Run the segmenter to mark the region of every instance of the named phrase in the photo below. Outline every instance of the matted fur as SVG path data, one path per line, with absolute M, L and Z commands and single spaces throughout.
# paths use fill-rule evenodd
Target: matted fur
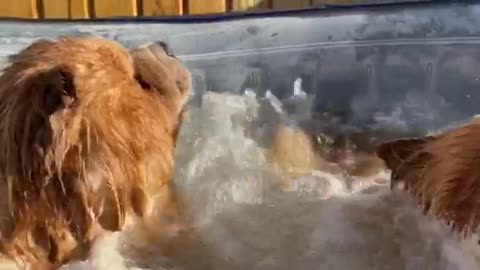
M 327 141 L 320 138 L 323 134 L 315 133 L 309 130 L 293 124 L 287 124 L 280 122 L 273 129 L 271 140 L 265 151 L 266 161 L 272 165 L 270 173 L 273 173 L 273 184 L 282 188 L 291 188 L 298 176 L 311 176 L 315 171 L 319 171 L 339 176 L 343 176 L 347 179 L 352 178 L 368 178 L 376 176 L 386 168 L 381 159 L 376 156 L 374 152 L 355 148 L 356 145 L 348 138 L 333 139 L 332 141 Z
M 373 153 L 356 149 L 348 139 L 344 139 L 344 144 L 339 140 L 332 140 L 332 142 L 322 141 L 315 133 L 297 126 L 280 123 L 275 126 L 271 144 L 268 148 L 267 155 L 267 159 L 283 171 L 297 172 L 302 173 L 309 173 L 313 170 L 319 170 L 337 174 L 347 174 L 351 176 L 364 177 L 373 176 L 384 168 L 382 161 Z
M 272 142 L 267 152 L 267 158 L 284 171 L 296 171 L 309 172 L 315 168 L 315 164 L 319 157 L 318 157 L 314 151 L 312 142 L 310 137 L 305 133 L 301 129 L 281 123 L 277 125 L 274 133 L 273 134 Z
M 56 268 L 91 243 L 101 230 L 120 230 L 132 217 L 150 217 L 156 202 L 164 203 L 170 199 L 168 184 L 174 163 L 173 154 L 180 114 L 190 90 L 190 73 L 178 60 L 165 53 L 157 43 L 129 52 L 114 42 L 98 37 L 68 37 L 64 36 L 52 41 L 42 40 L 37 41 L 10 58 L 10 64 L 0 77 L 0 176 L 7 192 L 2 195 L 9 210 L 1 226 L 3 252 L 19 261 L 24 261 L 39 269 Z
M 391 182 L 393 187 L 399 184 L 403 184 L 406 191 L 414 197 L 426 214 L 431 214 L 449 224 L 460 236 L 464 236 L 477 229 L 480 221 L 480 118 L 475 118 L 466 124 L 438 134 L 420 138 L 404 139 L 387 142 L 379 145 L 377 151 L 378 155 L 384 160 L 388 168 L 392 170 Z

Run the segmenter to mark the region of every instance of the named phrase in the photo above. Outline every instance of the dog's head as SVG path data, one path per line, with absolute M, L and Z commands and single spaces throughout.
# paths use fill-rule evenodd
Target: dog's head
M 92 238 L 94 224 L 99 223 L 104 229 L 115 230 L 122 228 L 128 214 L 143 216 L 153 208 L 151 200 L 166 184 L 173 168 L 173 151 L 184 105 L 190 92 L 190 74 L 183 64 L 170 53 L 163 43 L 154 43 L 129 51 L 114 42 L 98 37 L 60 37 L 55 40 L 43 40 L 37 41 L 10 58 L 10 64 L 0 78 L 0 176 L 8 194 L 4 196 L 12 218 L 1 227 L 5 251 L 14 256 L 36 261 L 46 260 L 56 265 L 68 257 L 72 250 Z
M 396 140 L 380 144 L 377 149 L 378 156 L 383 159 L 386 165 L 392 172 L 391 180 L 392 186 L 402 185 L 407 192 L 413 196 L 426 213 L 431 214 L 447 223 L 456 231 L 462 235 L 467 234 L 478 227 L 480 219 L 480 122 L 478 117 L 465 125 L 434 135 L 417 138 Z

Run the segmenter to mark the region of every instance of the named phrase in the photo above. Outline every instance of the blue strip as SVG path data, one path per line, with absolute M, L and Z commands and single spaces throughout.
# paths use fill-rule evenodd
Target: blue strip
M 202 23 L 217 22 L 253 18 L 279 17 L 292 16 L 301 16 L 325 13 L 329 13 L 332 11 L 343 11 L 365 9 L 371 10 L 383 7 L 393 8 L 396 7 L 430 7 L 438 4 L 453 3 L 478 3 L 478 1 L 472 0 L 411 0 L 407 2 L 388 3 L 374 4 L 376 3 L 361 4 L 331 4 L 296 10 L 271 10 L 249 11 L 219 13 L 192 15 L 158 16 L 126 17 L 116 17 L 85 19 L 29 19 L 0 17 L 0 22 L 37 23 L 64 23 L 79 23 L 88 24 L 111 23 Z

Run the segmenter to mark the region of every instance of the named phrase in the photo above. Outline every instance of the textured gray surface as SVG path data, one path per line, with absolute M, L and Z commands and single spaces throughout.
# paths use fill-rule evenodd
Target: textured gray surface
M 389 8 L 330 11 L 281 17 L 234 20 L 219 22 L 189 24 L 135 23 L 83 23 L 39 24 L 0 22 L 0 63 L 6 57 L 39 38 L 52 38 L 63 34 L 86 35 L 99 35 L 118 41 L 128 47 L 155 40 L 163 40 L 170 44 L 175 54 L 185 61 L 196 75 L 196 91 L 201 92 L 207 90 L 240 92 L 250 87 L 260 95 L 269 89 L 280 98 L 291 93 L 294 80 L 302 76 L 305 91 L 317 95 L 315 108 L 317 112 L 328 111 L 338 113 L 347 122 L 357 125 L 375 126 L 381 122 L 394 120 L 409 128 L 433 129 L 464 119 L 478 113 L 478 104 L 480 100 L 480 81 L 477 72 L 480 68 L 480 4 L 440 4 L 423 6 L 393 6 Z

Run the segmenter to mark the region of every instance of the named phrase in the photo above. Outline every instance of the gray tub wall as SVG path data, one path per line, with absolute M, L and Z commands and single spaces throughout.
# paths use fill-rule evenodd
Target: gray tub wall
M 434 130 L 466 119 L 480 112 L 480 5 L 470 4 L 440 4 L 424 6 L 399 6 L 329 12 L 314 12 L 299 16 L 247 19 L 231 21 L 191 24 L 134 23 L 94 23 L 35 24 L 6 22 L 0 23 L 0 63 L 5 63 L 6 57 L 39 38 L 53 38 L 62 34 L 84 35 L 89 34 L 100 35 L 117 41 L 129 47 L 155 40 L 168 41 L 175 53 L 192 69 L 195 79 L 195 90 L 198 94 L 208 90 L 241 93 L 247 86 L 262 94 L 268 89 L 281 98 L 291 94 L 294 79 L 302 77 L 305 90 L 316 96 L 315 109 L 317 113 L 328 111 L 342 115 L 349 124 L 377 128 L 398 128 Z

